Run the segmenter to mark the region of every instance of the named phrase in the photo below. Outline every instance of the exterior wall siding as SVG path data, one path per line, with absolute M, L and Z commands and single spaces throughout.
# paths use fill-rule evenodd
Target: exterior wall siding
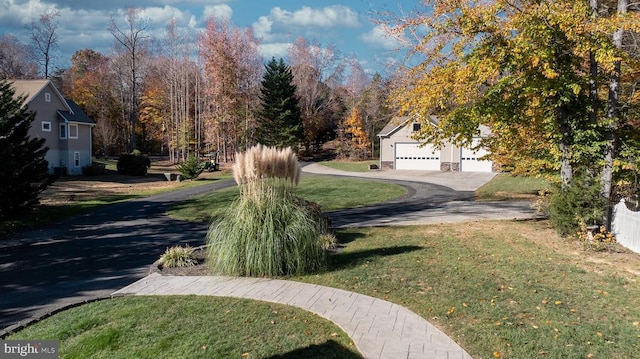
M 65 138 L 61 138 L 60 124 L 65 123 L 60 117 L 56 111 L 61 110 L 67 111 L 67 107 L 56 94 L 56 93 L 49 83 L 42 91 L 32 98 L 28 105 L 30 110 L 36 113 L 34 121 L 28 133 L 31 138 L 44 138 L 49 149 L 45 157 L 48 162 L 49 172 L 54 174 L 55 168 L 66 167 L 66 173 L 72 175 L 77 175 L 82 174 L 82 167 L 90 165 L 92 161 L 91 152 L 91 125 L 83 123 L 77 123 L 78 133 L 78 138 L 69 138 L 68 133 L 69 123 L 66 124 L 67 134 Z M 76 167 L 74 161 L 74 152 L 80 152 L 80 166 Z M 42 131 L 42 122 L 49 122 L 51 125 L 51 131 Z M 49 93 L 50 102 L 45 101 L 45 93 Z
M 49 163 L 50 172 L 53 173 L 53 168 L 60 166 L 61 156 L 60 158 L 59 125 L 60 121 L 56 111 L 59 109 L 66 109 L 65 104 L 61 102 L 58 96 L 55 96 L 55 91 L 49 83 L 37 96 L 32 98 L 29 104 L 29 110 L 35 112 L 35 119 L 28 133 L 31 138 L 44 138 L 49 149 L 45 158 Z M 51 123 L 51 131 L 42 131 L 42 122 L 47 122 Z M 50 102 L 45 101 L 45 93 L 50 93 Z

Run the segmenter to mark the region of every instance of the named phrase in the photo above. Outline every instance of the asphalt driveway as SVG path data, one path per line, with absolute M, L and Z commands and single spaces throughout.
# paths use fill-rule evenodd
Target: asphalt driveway
M 233 185 L 232 179 L 109 206 L 37 230 L 22 232 L 0 240 L 0 329 L 9 330 L 34 317 L 41 317 L 62 307 L 109 295 L 145 276 L 150 265 L 170 246 L 188 244 L 194 246 L 203 245 L 208 224 L 183 222 L 171 219 L 164 214 L 169 207 L 192 196 L 213 191 Z M 406 175 L 387 171 L 398 178 L 367 177 L 376 180 L 392 181 L 406 187 L 409 194 L 404 198 L 379 205 L 328 213 L 334 227 L 428 223 L 489 218 L 514 218 L 531 215 L 531 209 L 521 203 L 477 204 L 473 201 L 473 188 L 478 180 L 471 184 L 460 178 L 458 187 L 434 183 L 444 179 L 435 172 L 431 181 L 423 180 L 406 181 Z M 316 165 L 309 165 L 303 171 L 313 173 Z M 319 168 L 326 175 L 344 175 Z M 444 181 L 450 185 L 455 182 L 450 179 Z

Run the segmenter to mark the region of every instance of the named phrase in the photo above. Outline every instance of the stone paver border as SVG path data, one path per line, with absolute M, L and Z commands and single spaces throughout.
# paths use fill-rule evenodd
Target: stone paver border
M 152 274 L 114 293 L 114 295 L 205 295 L 246 298 L 295 306 L 312 312 L 337 324 L 349 335 L 358 349 L 365 358 L 388 359 L 406 358 L 411 359 L 425 358 L 444 359 L 471 359 L 472 357 L 446 335 L 423 318 L 403 307 L 380 299 L 339 289 L 299 282 L 261 278 L 243 278 L 215 276 L 166 276 L 156 273 Z

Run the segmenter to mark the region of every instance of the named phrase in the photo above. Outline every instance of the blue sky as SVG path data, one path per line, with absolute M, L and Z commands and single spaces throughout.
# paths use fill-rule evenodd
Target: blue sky
M 393 60 L 397 43 L 384 35 L 383 31 L 372 20 L 380 11 L 405 12 L 417 5 L 420 1 L 402 0 L 337 0 L 333 1 L 313 0 L 282 0 L 276 1 L 258 0 L 39 0 L 0 0 L 0 34 L 12 34 L 26 44 L 30 40 L 25 25 L 49 9 L 57 9 L 61 14 L 59 32 L 59 53 L 55 65 L 62 67 L 68 66 L 69 57 L 77 50 L 88 48 L 108 54 L 113 44 L 113 36 L 106 30 L 111 18 L 119 19 L 124 8 L 132 4 L 144 10 L 144 16 L 148 19 L 150 34 L 161 36 L 170 19 L 176 19 L 178 26 L 196 31 L 204 28 L 206 18 L 211 15 L 230 18 L 236 26 L 253 28 L 257 36 L 262 39 L 261 49 L 265 58 L 286 56 L 288 46 L 299 36 L 304 36 L 309 41 L 317 40 L 322 45 L 334 44 L 343 56 L 355 56 L 367 72 L 384 72 L 384 64 Z

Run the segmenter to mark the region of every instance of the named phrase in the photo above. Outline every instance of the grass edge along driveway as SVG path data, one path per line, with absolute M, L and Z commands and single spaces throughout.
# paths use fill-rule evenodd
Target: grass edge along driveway
M 383 202 L 405 196 L 407 192 L 402 186 L 385 182 L 354 178 L 304 174 L 295 191 L 296 195 L 320 205 L 323 211 L 331 211 L 341 209 L 359 207 Z M 169 216 L 176 219 L 198 222 L 205 222 L 225 211 L 228 206 L 239 194 L 237 186 L 220 190 L 207 194 L 195 197 L 178 204 L 168 211 Z

